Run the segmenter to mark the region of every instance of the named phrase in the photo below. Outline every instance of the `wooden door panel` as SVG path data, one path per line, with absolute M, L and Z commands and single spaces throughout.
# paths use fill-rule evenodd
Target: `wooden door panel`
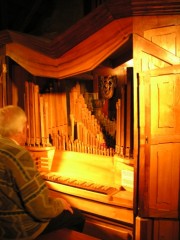
M 178 203 L 179 191 L 179 169 L 180 165 L 179 163 L 180 155 L 178 150 L 180 149 L 180 143 L 172 144 L 171 142 L 166 144 L 151 145 L 150 155 L 151 155 L 150 165 L 149 170 L 150 168 L 149 191 L 149 216 L 169 218 L 177 218 L 179 214 L 178 213 L 178 207 L 179 201 Z
M 140 114 L 141 139 L 143 139 L 144 135 L 144 160 L 140 160 L 140 177 L 145 179 L 142 184 L 140 180 L 140 198 L 143 198 L 138 202 L 140 203 L 139 214 L 143 217 L 153 217 L 176 218 L 179 216 L 179 208 L 178 204 L 179 198 L 179 187 L 180 147 L 180 127 L 179 129 L 180 101 L 179 93 L 180 91 L 179 74 L 167 74 L 158 76 L 152 75 L 150 71 L 145 77 L 145 75 L 141 76 L 142 84 L 141 89 L 145 93 L 140 92 L 141 96 L 141 113 L 144 109 L 145 114 Z M 143 141 L 141 140 L 141 153 L 143 150 Z
M 139 125 L 140 129 L 139 134 L 139 142 L 140 146 L 139 151 L 139 198 L 138 205 L 139 209 L 138 213 L 140 217 L 167 218 L 179 218 L 180 213 L 179 198 L 180 181 L 179 177 L 180 173 L 180 111 L 180 60 L 179 56 L 180 38 L 180 26 L 167 27 L 155 29 L 145 31 L 144 38 L 136 35 L 134 38 L 135 45 L 134 56 L 140 56 L 137 57 L 139 65 L 135 66 L 134 69 L 138 68 L 139 92 Z
M 136 222 L 135 239 L 142 240 L 179 240 L 180 234 L 180 228 L 179 221 L 177 220 L 167 220 L 161 219 L 155 220 L 148 218 L 144 218 L 136 217 Z
M 176 74 L 172 75 L 173 74 L 169 75 L 153 77 L 150 78 L 151 86 L 150 93 L 151 103 L 151 114 L 150 112 L 151 120 L 151 144 L 154 144 L 166 142 L 175 142 L 180 141 L 180 126 L 179 122 L 180 104 L 180 94 L 179 96 L 180 88 L 180 75 Z
M 153 239 L 156 240 L 162 240 L 160 239 L 167 240 L 179 240 L 180 238 L 180 228 L 179 221 L 173 220 L 155 220 L 154 223 L 154 234 Z

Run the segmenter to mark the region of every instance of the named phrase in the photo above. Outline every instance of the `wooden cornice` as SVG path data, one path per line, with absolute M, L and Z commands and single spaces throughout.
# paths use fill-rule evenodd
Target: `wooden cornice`
M 51 40 L 46 38 L 40 37 L 35 36 L 9 30 L 0 32 L 0 44 L 7 44 L 11 42 L 14 42 L 25 46 L 39 52 L 52 58 L 58 58 L 78 44 L 80 43 L 110 23 L 114 20 L 112 15 L 110 11 L 103 5 L 96 9 L 90 14 L 86 16 L 64 32 L 57 36 Z
M 133 31 L 133 16 L 166 15 L 166 14 L 171 15 L 180 13 L 180 4 L 179 0 L 169 1 L 171 0 L 126 0 L 110 0 L 103 4 L 79 21 L 66 31 L 52 39 L 34 36 L 8 30 L 0 32 L 0 45 L 5 48 L 5 54 L 15 61 L 33 75 L 37 76 L 52 77 L 61 79 L 67 77 L 79 74 L 93 69 L 101 63 L 114 52 L 127 42 L 130 38 Z M 116 67 L 120 59 L 113 63 Z M 128 56 L 132 56 L 131 52 L 128 52 Z
M 132 18 L 128 18 L 124 20 L 118 20 L 114 21 L 103 28 L 99 31 L 89 37 L 59 57 L 57 58 L 52 58 L 24 45 L 14 42 L 12 42 L 6 45 L 6 55 L 8 56 L 32 74 L 36 76 L 41 76 L 57 78 L 61 79 L 86 72 L 92 70 L 107 58 L 111 54 L 115 51 L 128 40 L 132 32 Z

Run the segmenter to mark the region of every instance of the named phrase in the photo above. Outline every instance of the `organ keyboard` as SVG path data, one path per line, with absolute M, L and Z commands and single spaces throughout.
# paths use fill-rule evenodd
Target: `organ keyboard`
M 110 240 L 123 239 L 131 239 L 132 228 L 133 224 L 133 187 L 130 192 L 124 184 L 122 170 L 133 171 L 133 167 L 123 163 L 113 156 L 105 156 L 93 154 L 88 154 L 77 152 L 56 150 L 53 148 L 50 147 L 46 148 L 27 148 L 32 154 L 35 160 L 36 165 L 43 179 L 44 178 L 49 189 L 50 195 L 53 197 L 64 197 L 72 206 L 82 210 L 88 219 L 86 224 L 94 224 L 96 229 L 92 230 L 94 235 L 97 229 L 101 229 L 103 224 L 103 232 L 109 232 L 109 229 L 113 229 L 113 234 L 111 239 L 108 234 L 106 239 Z M 97 219 L 93 220 L 95 216 Z
M 66 194 L 104 203 L 118 206 L 127 207 L 131 209 L 133 205 L 133 191 L 129 191 L 123 183 L 126 182 L 122 179 L 123 175 L 122 173 L 125 169 L 133 171 L 131 167 L 118 161 L 115 157 L 81 153 L 77 152 L 55 150 L 52 146 L 52 148 L 48 147 L 43 149 L 37 148 L 28 148 L 33 155 L 38 169 L 42 177 L 47 182 L 48 188 L 61 194 L 63 193 Z
M 60 184 L 67 185 L 73 187 L 95 192 L 107 195 L 111 195 L 119 191 L 119 189 L 115 188 L 110 186 L 102 185 L 92 182 L 90 182 L 84 179 L 75 179 L 64 176 L 62 176 L 55 172 L 40 172 L 42 177 L 47 181 L 54 182 Z

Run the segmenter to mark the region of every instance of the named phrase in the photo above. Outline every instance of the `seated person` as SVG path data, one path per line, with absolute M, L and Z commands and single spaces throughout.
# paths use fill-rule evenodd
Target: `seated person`
M 67 201 L 62 198 L 53 198 L 49 196 L 48 189 L 45 182 L 41 177 L 35 166 L 35 164 L 28 150 L 24 146 L 26 139 L 27 118 L 24 111 L 18 106 L 9 105 L 2 108 L 0 108 L 0 239 L 34 239 L 41 234 L 62 228 L 69 228 L 78 231 L 82 233 L 85 220 L 81 213 L 78 209 L 73 209 Z

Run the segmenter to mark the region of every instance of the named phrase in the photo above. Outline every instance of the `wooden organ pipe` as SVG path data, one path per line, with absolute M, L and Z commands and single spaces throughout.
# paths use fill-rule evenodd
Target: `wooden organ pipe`
M 76 131 L 74 130 L 73 130 L 75 125 L 77 128 L 77 133 L 76 140 L 74 136 L 74 142 L 72 142 L 72 147 L 73 151 L 74 149 L 88 153 L 102 154 L 106 155 L 107 154 L 113 154 L 114 150 L 105 150 L 106 146 L 105 147 L 105 142 L 99 123 L 95 117 L 88 108 L 86 104 L 85 99 L 78 89 L 78 85 L 77 84 L 77 89 L 73 88 L 71 93 L 70 94 L 71 106 L 73 106 L 73 109 L 71 111 L 70 118 L 70 122 L 74 125 L 71 125 L 71 132 Z M 112 125 L 106 120 L 107 129 L 112 132 Z M 78 98 L 74 98 L 76 92 L 76 97 Z
M 35 125 L 34 127 L 35 119 L 35 115 L 34 108 L 35 104 L 34 99 L 34 94 L 33 83 L 31 82 L 29 82 L 29 105 L 30 119 L 29 123 L 30 125 L 30 144 L 31 146 L 35 146 Z
M 40 146 L 40 137 L 41 139 L 40 132 L 41 131 L 40 124 L 40 110 L 39 95 L 39 89 L 38 85 L 33 84 L 35 85 L 33 85 L 34 91 L 34 110 L 35 126 L 35 144 L 38 146 Z
M 44 117 L 45 113 L 44 115 L 45 112 L 44 107 L 45 107 L 43 102 L 43 98 L 41 95 L 39 99 L 40 107 L 40 121 L 41 129 L 40 127 L 41 131 L 41 141 L 43 148 L 45 145 L 45 130 L 46 132 L 45 125 L 45 121 Z
M 107 147 L 101 127 L 103 125 L 106 131 L 113 135 L 116 129 L 116 151 L 122 156 L 127 155 L 126 147 L 131 148 L 131 143 L 129 137 L 131 138 L 131 130 L 128 129 L 130 125 L 131 116 L 129 116 L 129 121 L 126 126 L 127 117 L 130 112 L 126 111 L 129 101 L 126 101 L 126 86 L 122 86 L 121 91 L 121 99 L 119 99 L 116 105 L 117 114 L 117 118 L 116 122 L 111 121 L 101 113 L 97 118 L 91 113 L 86 104 L 85 99 L 81 93 L 80 95 L 80 85 L 78 84 L 69 92 L 70 100 L 70 120 L 71 130 L 68 131 L 66 98 L 66 93 L 58 92 L 58 88 L 54 94 L 54 92 L 50 93 L 40 94 L 38 86 L 31 82 L 25 82 L 25 110 L 27 114 L 30 127 L 28 130 L 27 139 L 27 145 L 34 146 L 44 146 L 42 147 L 50 146 L 50 143 L 58 149 L 63 150 L 68 150 L 109 156 L 114 154 L 114 149 Z M 127 88 L 127 93 L 131 94 L 131 88 Z M 64 112 L 60 115 L 60 110 Z M 77 135 L 75 130 L 77 126 Z
M 119 156 L 120 152 L 120 146 L 121 146 L 120 144 L 121 140 L 120 142 L 121 138 L 121 99 L 118 99 L 117 103 L 116 101 L 116 152 Z
M 24 103 L 25 109 L 25 110 L 28 121 L 27 133 L 27 137 L 26 142 L 29 147 L 30 145 L 30 137 L 31 139 L 30 132 L 30 111 L 29 106 L 30 108 L 29 103 L 29 84 L 26 80 L 25 82 L 25 94 L 24 98 L 25 104 Z
M 53 141 L 52 144 L 59 149 L 65 149 L 65 144 L 67 137 L 68 131 L 67 122 L 67 118 L 66 114 L 67 112 L 66 101 L 66 97 L 65 93 L 56 95 L 57 94 L 39 94 L 39 86 L 31 82 L 25 81 L 25 111 L 27 115 L 29 127 L 27 130 L 27 142 L 26 140 L 28 146 L 44 146 L 42 147 L 50 146 L 50 135 Z M 63 113 L 61 118 L 56 112 L 61 111 Z
M 49 123 L 48 112 L 49 106 L 48 108 L 48 103 L 45 99 L 44 101 L 44 108 L 43 106 L 44 112 L 44 118 L 45 128 L 44 126 L 45 134 L 45 145 L 47 145 L 48 147 L 49 143 Z

